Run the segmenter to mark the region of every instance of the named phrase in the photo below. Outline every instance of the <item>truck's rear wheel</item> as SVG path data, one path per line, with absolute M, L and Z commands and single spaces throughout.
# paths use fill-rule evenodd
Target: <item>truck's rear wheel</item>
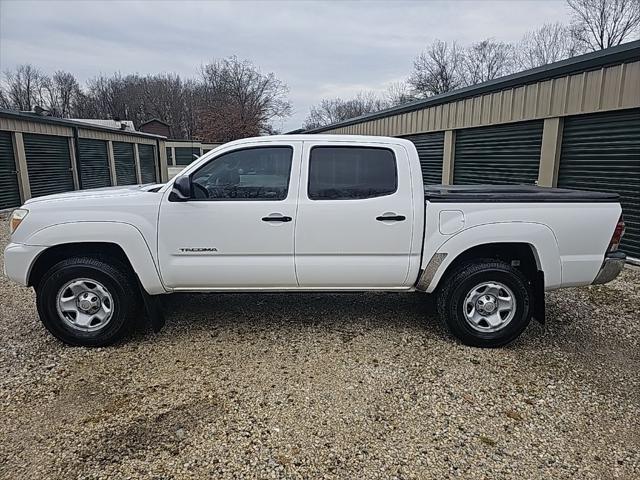
M 93 347 L 109 345 L 120 339 L 127 331 L 136 313 L 136 286 L 125 266 L 117 262 L 109 262 L 89 257 L 75 257 L 61 261 L 53 266 L 44 274 L 36 288 L 38 313 L 45 327 L 56 337 L 65 343 L 72 345 Z
M 445 328 L 463 343 L 470 346 L 483 347 L 500 347 L 512 342 L 525 330 L 532 317 L 533 293 L 530 283 L 521 271 L 502 261 L 488 259 L 470 262 L 459 267 L 443 280 L 444 284 L 438 293 L 438 309 Z

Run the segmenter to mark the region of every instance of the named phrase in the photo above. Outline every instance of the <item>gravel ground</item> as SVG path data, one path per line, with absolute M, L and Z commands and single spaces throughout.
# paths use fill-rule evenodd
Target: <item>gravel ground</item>
M 103 349 L 67 348 L 46 333 L 36 316 L 33 292 L 0 278 L 0 477 L 9 479 L 138 478 L 353 478 L 578 479 L 640 478 L 640 271 L 626 270 L 620 279 L 606 286 L 561 291 L 547 295 L 548 321 L 546 328 L 534 323 L 514 345 L 498 351 L 466 348 L 445 337 L 437 322 L 432 300 L 422 294 L 272 294 L 178 295 L 167 297 L 168 324 L 159 335 L 142 332 L 123 344 Z M 6 221 L 1 222 L 0 246 L 6 244 Z

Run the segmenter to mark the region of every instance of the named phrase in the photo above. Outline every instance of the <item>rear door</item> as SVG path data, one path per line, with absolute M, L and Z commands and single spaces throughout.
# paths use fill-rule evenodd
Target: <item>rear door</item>
M 356 146 L 338 142 L 304 142 L 303 158 L 295 235 L 295 259 L 298 282 L 302 288 L 397 288 L 407 284 L 413 224 L 413 203 L 409 161 L 405 148 L 371 143 Z

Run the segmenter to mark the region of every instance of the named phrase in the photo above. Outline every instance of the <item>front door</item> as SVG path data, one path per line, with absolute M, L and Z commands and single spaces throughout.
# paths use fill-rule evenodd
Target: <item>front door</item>
M 256 142 L 255 146 L 229 147 L 190 174 L 193 187 L 192 199 L 188 201 L 170 201 L 167 193 L 161 205 L 159 223 L 158 250 L 162 277 L 166 286 L 176 289 L 220 289 L 285 288 L 297 286 L 294 262 L 294 231 L 301 150 L 301 142 L 284 142 L 280 145 Z
M 370 288 L 398 288 L 407 286 L 413 227 L 415 222 L 409 161 L 405 150 L 400 146 L 379 146 L 375 143 L 365 146 L 350 146 L 336 142 L 305 142 L 304 147 L 296 228 L 296 269 L 299 285 L 304 288 L 340 288 L 347 289 Z

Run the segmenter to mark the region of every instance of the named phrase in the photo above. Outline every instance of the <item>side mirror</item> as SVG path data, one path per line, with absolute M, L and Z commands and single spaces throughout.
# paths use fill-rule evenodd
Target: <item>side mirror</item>
M 188 200 L 192 198 L 192 191 L 190 178 L 187 176 L 178 176 L 174 182 L 172 190 L 169 199 L 171 201 L 183 202 Z

